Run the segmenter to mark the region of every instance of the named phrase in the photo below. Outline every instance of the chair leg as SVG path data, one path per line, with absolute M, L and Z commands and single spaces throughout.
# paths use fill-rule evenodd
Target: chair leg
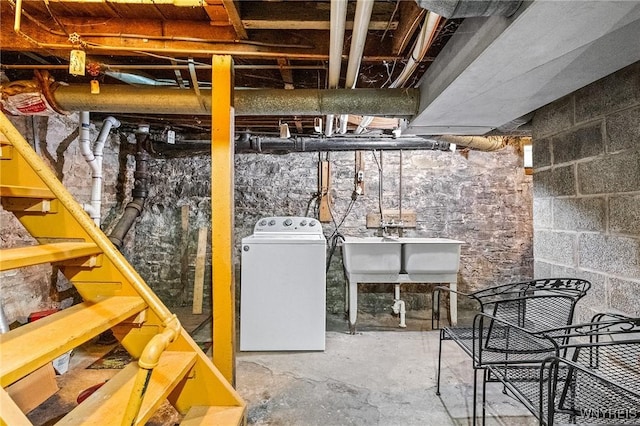
M 482 398 L 482 425 L 484 426 L 486 423 L 486 388 L 489 377 L 489 370 L 485 368 L 483 376 Z
M 477 375 L 478 369 L 474 368 L 473 393 L 473 398 L 472 417 L 472 426 L 476 426 L 477 422 L 476 415 L 477 417 Z
M 444 330 L 440 330 L 439 348 L 438 357 L 437 375 L 436 380 L 436 395 L 440 396 L 440 385 L 441 367 L 442 345 Z

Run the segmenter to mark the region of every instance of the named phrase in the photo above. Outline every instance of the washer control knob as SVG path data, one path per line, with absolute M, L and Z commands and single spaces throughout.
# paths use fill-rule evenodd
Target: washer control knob
M 307 221 L 305 220 L 303 220 L 300 222 L 300 226 L 305 226 L 307 225 Z
M 292 225 L 293 221 L 289 218 L 285 219 L 283 223 L 285 227 L 286 225 L 287 227 Z
M 265 226 L 267 225 L 267 221 L 266 220 L 262 220 L 259 222 L 259 226 Z
M 315 226 L 317 222 L 315 220 L 311 220 L 313 221 L 310 221 L 309 226 L 313 227 L 314 226 Z
M 250 250 L 249 246 L 248 245 L 244 245 L 243 248 L 243 249 L 245 252 Z
M 277 222 L 273 219 L 271 219 L 268 224 L 270 226 L 274 226 L 276 223 Z

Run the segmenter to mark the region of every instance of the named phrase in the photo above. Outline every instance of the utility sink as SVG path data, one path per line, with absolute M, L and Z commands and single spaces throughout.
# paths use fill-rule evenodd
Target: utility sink
M 459 268 L 460 248 L 463 241 L 440 238 L 398 238 L 402 244 L 401 261 L 401 271 L 410 274 L 434 274 L 457 273 Z
M 343 244 L 343 262 L 348 280 L 346 288 L 346 296 L 351 334 L 355 332 L 355 326 L 357 318 L 357 284 L 380 283 L 396 283 L 396 299 L 399 299 L 399 284 L 404 283 L 438 283 L 446 285 L 453 291 L 450 295 L 450 316 L 452 325 L 457 323 L 457 274 L 459 267 L 460 248 L 463 241 L 440 238 L 418 238 L 402 237 L 398 238 L 378 237 L 345 237 Z
M 345 268 L 348 274 L 399 274 L 401 267 L 401 245 L 400 240 L 383 237 L 345 237 L 343 244 L 343 260 Z

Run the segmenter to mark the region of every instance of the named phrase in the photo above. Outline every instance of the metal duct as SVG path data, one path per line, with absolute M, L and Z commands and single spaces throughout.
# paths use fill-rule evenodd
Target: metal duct
M 235 148 L 236 153 L 280 153 L 303 152 L 334 151 L 375 150 L 438 150 L 445 151 L 449 150 L 450 144 L 447 142 L 417 137 L 398 138 L 382 137 L 374 139 L 370 138 L 338 137 L 325 138 L 299 137 L 288 139 L 283 139 L 272 137 L 250 136 L 245 135 L 236 141 Z
M 416 0 L 419 6 L 435 13 L 448 19 L 474 17 L 503 16 L 507 17 L 513 15 L 523 2 L 522 0 Z
M 296 115 L 316 115 L 339 114 L 370 115 L 397 117 L 413 117 L 417 112 L 420 98 L 418 89 L 299 89 L 293 90 L 279 89 L 261 89 L 257 90 L 234 90 L 234 103 L 236 116 Z M 199 98 L 193 91 L 174 88 L 150 87 L 135 87 L 124 85 L 103 85 L 99 95 L 91 94 L 88 86 L 84 85 L 59 86 L 52 96 L 62 109 L 69 111 L 86 111 L 112 113 L 138 113 L 211 115 L 211 91 L 201 89 Z

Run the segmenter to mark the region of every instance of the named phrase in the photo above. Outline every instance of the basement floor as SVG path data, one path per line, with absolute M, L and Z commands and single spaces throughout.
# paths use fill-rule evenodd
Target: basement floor
M 472 425 L 472 370 L 468 358 L 453 342 L 444 342 L 441 396 L 435 396 L 435 384 L 439 333 L 430 329 L 430 312 L 407 313 L 407 329 L 397 328 L 398 320 L 390 315 L 384 318 L 381 325 L 380 317 L 359 316 L 357 333 L 350 336 L 346 322 L 341 317 L 329 316 L 327 324 L 326 352 L 238 352 L 237 357 L 237 389 L 248 404 L 248 425 L 390 425 Z M 112 368 L 88 368 L 117 345 L 99 345 L 93 340 L 73 351 L 68 372 L 56 377 L 61 390 L 29 414 L 29 419 L 36 425 L 50 425 L 76 405 L 76 397 L 84 389 L 107 380 L 119 371 Z M 502 393 L 502 388 L 496 384 L 488 384 L 487 425 L 535 425 L 535 420 L 518 401 Z M 190 308 L 175 310 L 185 327 L 197 341 L 204 335 L 210 336 L 210 315 L 191 315 Z M 154 426 L 178 424 L 181 416 L 166 402 L 148 424 Z

